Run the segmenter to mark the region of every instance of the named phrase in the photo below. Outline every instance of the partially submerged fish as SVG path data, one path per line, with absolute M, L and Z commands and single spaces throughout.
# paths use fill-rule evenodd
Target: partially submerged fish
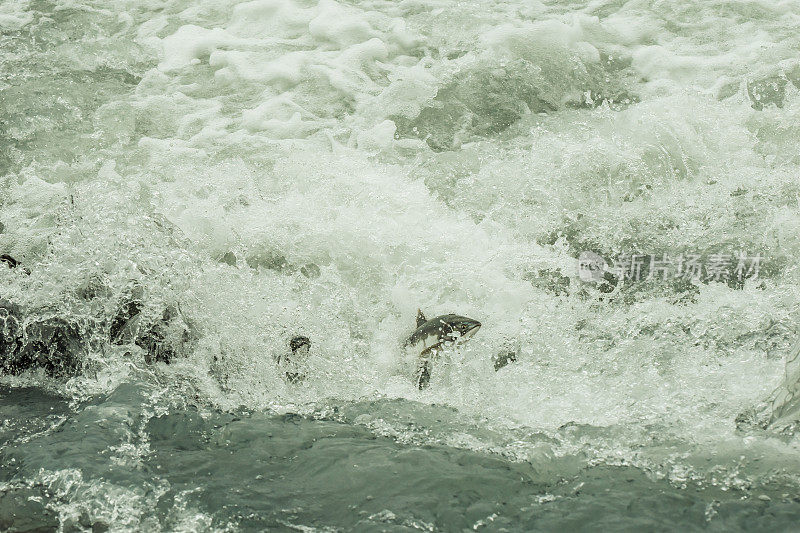
M 417 328 L 405 342 L 405 346 L 419 355 L 418 365 L 414 377 L 416 386 L 421 390 L 427 387 L 430 381 L 433 362 L 446 347 L 462 344 L 476 333 L 481 326 L 479 321 L 466 317 L 453 314 L 442 315 L 428 320 L 422 312 L 418 309 L 417 320 Z

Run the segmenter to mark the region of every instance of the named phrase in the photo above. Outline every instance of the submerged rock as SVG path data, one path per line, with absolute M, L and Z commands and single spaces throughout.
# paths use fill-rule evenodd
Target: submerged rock
M 235 267 L 237 266 L 237 258 L 235 254 L 231 251 L 227 251 L 218 258 L 219 262 Z
M 527 273 L 522 277 L 529 281 L 534 286 L 557 296 L 569 293 L 570 283 L 570 278 L 562 274 L 560 270 L 556 269 L 541 269 Z
M 307 278 L 311 279 L 315 279 L 320 277 L 321 273 L 319 266 L 314 263 L 308 263 L 303 265 L 300 269 L 301 274 Z
M 160 319 L 148 327 L 137 337 L 135 343 L 145 351 L 145 361 L 149 364 L 155 362 L 162 362 L 169 364 L 175 357 L 184 352 L 185 347 L 190 341 L 192 337 L 190 329 L 175 306 L 168 306 L 164 311 Z
M 111 322 L 109 330 L 109 337 L 112 343 L 119 345 L 134 344 L 144 350 L 145 361 L 149 364 L 156 362 L 162 362 L 169 364 L 176 356 L 185 351 L 185 347 L 191 340 L 193 336 L 190 328 L 177 307 L 172 305 L 166 307 L 158 319 L 152 321 L 145 316 L 145 304 L 138 296 L 141 291 L 135 291 L 119 307 Z
M 304 336 L 294 336 L 290 341 L 290 348 L 293 355 L 298 355 L 298 352 L 303 355 L 307 355 L 309 350 L 310 350 L 311 342 L 309 338 Z
M 33 532 L 56 531 L 60 528 L 57 513 L 46 507 L 46 499 L 49 495 L 45 487 L 34 483 L 31 487 L 11 485 L 0 493 L 0 531 L 13 532 Z
M 286 273 L 290 273 L 296 271 L 296 267 L 287 260 L 285 256 L 276 250 L 270 249 L 258 250 L 251 253 L 244 258 L 249 267 L 255 270 L 264 269 Z
M 517 361 L 517 356 L 516 352 L 511 350 L 507 350 L 497 354 L 492 358 L 493 365 L 495 371 L 499 371 L 501 369 L 505 367 L 509 364 Z
M 75 375 L 80 371 L 87 350 L 80 327 L 74 322 L 62 317 L 54 316 L 31 316 L 25 317 L 20 307 L 12 302 L 2 301 L 0 307 L 0 373 L 16 375 L 31 369 L 41 368 L 51 377 L 63 377 Z
M 306 379 L 305 364 L 311 345 L 310 338 L 300 335 L 292 337 L 289 343 L 290 353 L 285 353 L 278 356 L 276 361 L 278 365 L 284 368 L 284 374 L 287 381 L 291 383 L 296 383 L 301 382 Z
M 23 338 L 23 346 L 20 352 L 22 361 L 31 361 L 34 366 L 43 368 L 48 375 L 55 377 L 61 377 L 73 375 L 79 372 L 87 350 L 82 333 L 77 324 L 62 317 L 51 317 L 42 319 L 35 319 L 25 324 Z
M 751 428 L 767 429 L 789 434 L 795 434 L 800 428 L 800 341 L 792 349 L 786 358 L 784 379 L 768 399 L 761 403 L 740 413 L 735 420 L 737 429 L 744 430 Z
M 124 296 L 120 305 L 111 320 L 109 332 L 109 336 L 112 343 L 117 344 L 125 344 L 131 342 L 135 333 L 134 329 L 138 322 L 144 307 L 142 299 L 142 292 L 140 288 L 136 287 L 128 294 Z
M 84 301 L 89 301 L 105 297 L 110 297 L 111 291 L 100 276 L 96 275 L 89 275 L 76 289 L 74 294 Z
M 741 430 L 745 430 L 757 428 L 762 429 L 767 429 L 769 425 L 772 414 L 771 404 L 765 402 L 739 413 L 736 417 L 734 421 L 737 429 Z
M 2 359 L 0 366 L 4 372 L 10 372 L 11 361 L 13 361 L 22 346 L 22 314 L 19 306 L 11 302 L 4 300 L 0 300 L 0 355 Z
M 51 377 L 70 377 L 82 371 L 91 340 L 106 339 L 100 342 L 121 345 L 136 345 L 144 351 L 144 358 L 147 363 L 163 362 L 168 364 L 185 351 L 193 338 L 192 329 L 182 316 L 176 305 L 167 306 L 155 320 L 146 315 L 140 289 L 134 289 L 126 297 L 110 320 L 87 320 L 88 326 L 81 326 L 79 322 L 64 313 L 46 309 L 28 311 L 11 301 L 0 299 L 0 374 L 18 375 L 29 370 L 41 369 Z M 107 287 L 93 283 L 77 288 L 76 294 L 80 299 L 89 300 L 106 295 Z

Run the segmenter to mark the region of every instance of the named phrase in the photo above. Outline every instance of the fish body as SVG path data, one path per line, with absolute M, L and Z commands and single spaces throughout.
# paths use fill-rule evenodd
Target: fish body
M 415 383 L 420 390 L 426 388 L 430 381 L 433 363 L 444 348 L 462 344 L 476 333 L 481 326 L 479 321 L 463 316 L 452 314 L 441 315 L 428 320 L 422 312 L 418 309 L 417 322 L 417 328 L 406 341 L 405 346 L 410 350 L 420 355 L 414 378 Z

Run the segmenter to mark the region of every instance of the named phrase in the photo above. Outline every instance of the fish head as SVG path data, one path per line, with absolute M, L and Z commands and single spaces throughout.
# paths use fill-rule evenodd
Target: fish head
M 442 318 L 445 326 L 443 329 L 445 333 L 445 339 L 444 340 L 461 344 L 473 336 L 480 328 L 482 324 L 478 321 L 467 317 L 456 315 L 447 315 Z

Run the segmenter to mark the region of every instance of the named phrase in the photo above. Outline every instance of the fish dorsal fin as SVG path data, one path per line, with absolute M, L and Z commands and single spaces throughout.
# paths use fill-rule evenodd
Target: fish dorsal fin
M 419 327 L 428 321 L 422 311 L 419 308 L 418 311 L 416 321 L 416 326 Z

